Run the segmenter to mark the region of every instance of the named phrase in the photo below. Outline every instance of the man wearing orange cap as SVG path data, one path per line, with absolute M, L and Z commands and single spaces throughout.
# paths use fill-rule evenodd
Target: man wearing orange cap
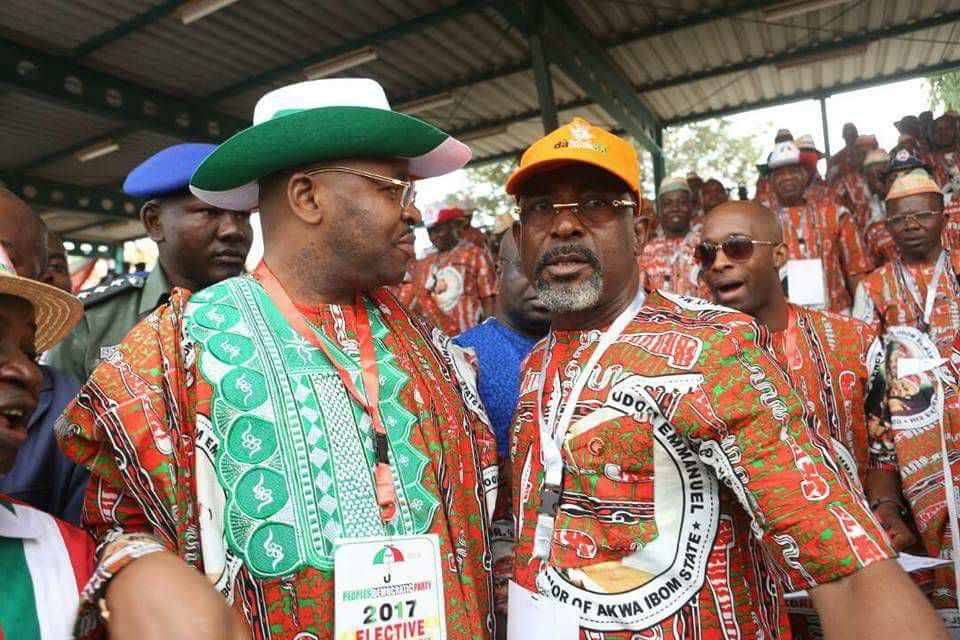
M 444 208 L 439 211 L 436 218 L 428 227 L 429 237 L 438 251 L 416 262 L 412 268 L 410 289 L 412 297 L 408 307 L 450 336 L 454 336 L 470 329 L 492 315 L 497 291 L 495 266 L 486 248 L 464 239 L 460 235 L 465 213 L 462 208 Z
M 639 259 L 641 284 L 644 289 L 650 291 L 657 289 L 679 294 L 695 296 L 699 295 L 698 268 L 693 258 L 694 249 L 699 240 L 699 225 L 693 226 L 692 221 L 694 214 L 693 194 L 687 180 L 676 177 L 667 177 L 662 180 L 658 197 L 659 205 L 658 217 L 663 235 L 652 239 L 645 245 Z
M 959 559 L 956 554 L 958 522 L 954 498 L 960 458 L 954 451 L 960 429 L 960 397 L 955 386 L 958 373 L 949 363 L 960 322 L 960 288 L 956 279 L 960 269 L 956 257 L 942 247 L 943 197 L 937 184 L 921 168 L 896 179 L 886 198 L 888 226 L 901 255 L 863 279 L 854 307 L 854 316 L 873 324 L 885 337 L 887 357 L 886 370 L 889 420 L 871 429 L 871 456 L 875 466 L 898 469 L 900 481 L 872 487 L 872 500 L 888 504 L 889 516 L 910 514 L 928 556 Z M 960 635 L 960 615 L 957 610 L 956 565 L 937 569 L 928 596 L 944 618 L 953 636 Z
M 511 611 L 533 624 L 579 625 L 581 639 L 604 640 L 643 637 L 776 638 L 789 637 L 782 591 L 808 588 L 831 637 L 937 637 L 937 619 L 891 556 L 892 550 L 864 500 L 847 492 L 831 454 L 813 442 L 804 407 L 769 350 L 766 335 L 753 318 L 707 302 L 660 292 L 644 297 L 633 258 L 641 248 L 634 229 L 639 197 L 637 154 L 627 142 L 578 118 L 531 145 L 505 187 L 517 199 L 520 223 L 515 232 L 524 268 L 551 314 L 551 333 L 532 350 L 522 373 L 511 455 L 517 530 Z M 542 594 L 535 602 L 528 591 Z
M 899 252 L 899 258 L 884 265 L 864 278 L 857 289 L 853 312 L 854 316 L 873 325 L 881 332 L 888 327 L 909 325 L 927 337 L 942 357 L 949 357 L 955 336 L 960 326 L 960 288 L 955 274 L 960 274 L 960 264 L 955 256 L 944 250 L 941 239 L 944 222 L 943 196 L 938 186 L 924 170 L 917 169 L 896 179 L 886 197 L 886 224 Z
M 853 292 L 859 279 L 873 268 L 860 233 L 849 211 L 826 198 L 807 197 L 808 170 L 802 163 L 802 152 L 791 142 L 785 142 L 777 145 L 770 157 L 771 181 L 779 206 L 775 210 L 779 215 L 785 234 L 784 241 L 790 252 L 786 269 L 791 301 L 817 308 L 843 313 L 849 310 Z
M 878 148 L 877 138 L 872 135 L 861 135 L 857 139 L 850 153 L 848 164 L 848 171 L 834 182 L 830 190 L 830 197 L 839 205 L 848 209 L 853 215 L 858 229 L 864 229 L 869 215 L 869 191 L 863 173 L 863 164 L 867 154 Z

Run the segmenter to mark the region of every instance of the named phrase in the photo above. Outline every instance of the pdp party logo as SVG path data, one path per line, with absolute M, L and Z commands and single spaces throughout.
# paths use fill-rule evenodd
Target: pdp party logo
M 397 548 L 391 545 L 384 545 L 373 557 L 372 564 L 374 568 L 378 568 L 382 572 L 384 584 L 390 584 L 392 577 L 392 573 L 394 566 L 405 561 L 404 554 Z
M 720 518 L 718 482 L 664 415 L 670 415 L 681 400 L 707 420 L 718 420 L 702 387 L 702 376 L 694 374 L 654 377 L 629 375 L 612 385 L 603 406 L 594 413 L 629 415 L 653 434 L 654 513 L 657 534 L 640 548 L 616 562 L 606 562 L 574 568 L 547 568 L 537 576 L 537 591 L 578 609 L 582 627 L 598 631 L 647 628 L 661 623 L 685 606 L 703 589 L 707 579 L 711 553 L 717 540 Z M 564 534 L 571 539 L 577 538 L 568 531 Z

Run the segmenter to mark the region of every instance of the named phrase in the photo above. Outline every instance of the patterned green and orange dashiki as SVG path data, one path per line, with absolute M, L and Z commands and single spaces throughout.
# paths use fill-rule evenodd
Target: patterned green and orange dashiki
M 533 539 L 544 474 L 537 414 L 556 415 L 602 333 L 598 330 L 556 332 L 546 367 L 542 367 L 549 339 L 536 346 L 523 370 L 513 446 L 513 509 L 519 523 L 514 578 L 527 589 L 540 591 L 579 608 L 582 639 L 597 640 L 636 638 L 695 638 L 706 640 L 790 637 L 783 592 L 810 588 L 846 576 L 864 566 L 894 556 L 887 539 L 863 498 L 848 492 L 828 451 L 813 439 L 808 417 L 783 368 L 773 359 L 769 333 L 752 318 L 706 302 L 657 292 L 652 295 L 588 376 L 561 449 L 565 472 L 549 562 L 533 559 Z M 542 371 L 545 378 L 541 406 L 537 403 Z
M 373 480 L 375 458 L 370 417 L 350 396 L 330 360 L 293 329 L 254 277 L 232 278 L 190 296 L 181 290 L 129 334 L 115 354 L 100 364 L 57 428 L 67 455 L 93 470 L 85 506 L 85 525 L 100 542 L 121 533 L 150 532 L 186 561 L 205 573 L 244 619 L 253 638 L 267 640 L 329 638 L 334 635 L 333 548 L 336 539 L 378 535 L 437 534 L 440 540 L 448 638 L 464 640 L 489 637 L 492 632 L 489 523 L 496 487 L 495 440 L 476 393 L 472 369 L 445 337 L 411 317 L 385 289 L 365 297 L 376 352 L 381 415 L 388 434 L 390 466 L 399 504 L 395 519 L 382 523 Z M 298 308 L 361 389 L 355 313 L 351 305 Z M 94 628 L 85 636 L 97 638 L 103 629 L 81 619 L 78 629 Z

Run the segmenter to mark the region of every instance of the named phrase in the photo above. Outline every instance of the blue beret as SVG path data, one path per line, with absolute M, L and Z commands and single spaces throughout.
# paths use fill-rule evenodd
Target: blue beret
M 169 147 L 153 155 L 130 172 L 124 182 L 123 191 L 129 196 L 152 198 L 188 189 L 191 176 L 200 163 L 215 149 L 217 145 L 202 143 L 185 143 Z

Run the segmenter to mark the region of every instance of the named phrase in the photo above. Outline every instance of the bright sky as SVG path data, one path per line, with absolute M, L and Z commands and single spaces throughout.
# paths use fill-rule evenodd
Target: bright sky
M 929 107 L 929 90 L 924 80 L 915 79 L 837 95 L 827 99 L 827 110 L 831 152 L 835 154 L 844 144 L 841 136 L 843 123 L 854 121 L 861 134 L 873 134 L 877 136 L 880 146 L 888 150 L 895 145 L 898 135 L 893 123 L 905 114 L 917 114 Z M 771 151 L 775 132 L 780 128 L 789 128 L 796 138 L 804 134 L 811 134 L 820 149 L 824 150 L 819 101 L 808 100 L 800 102 L 742 113 L 726 118 L 732 123 L 731 132 L 740 135 L 753 135 L 762 149 Z M 425 212 L 441 203 L 447 195 L 463 188 L 467 183 L 467 173 L 461 170 L 447 176 L 419 181 L 417 203 Z M 247 265 L 254 266 L 263 253 L 258 221 L 255 221 L 256 238 Z M 421 252 L 428 247 L 429 242 L 424 231 L 419 228 L 417 236 L 417 249 Z M 150 254 L 155 247 L 143 248 Z M 822 161 L 821 174 L 826 171 Z M 747 185 L 752 193 L 753 185 Z

